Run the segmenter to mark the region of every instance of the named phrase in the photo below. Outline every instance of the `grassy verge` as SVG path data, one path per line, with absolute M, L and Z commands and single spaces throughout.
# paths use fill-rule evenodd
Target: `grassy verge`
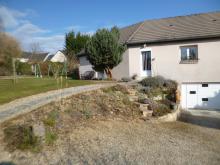
M 6 103 L 16 99 L 31 95 L 40 93 L 61 88 L 65 88 L 69 87 L 80 86 L 85 85 L 92 84 L 96 83 L 96 81 L 82 80 L 74 80 L 64 79 L 62 80 L 62 84 L 61 86 L 60 79 L 56 80 L 52 78 L 21 78 L 19 79 L 18 79 L 16 84 L 13 84 L 13 80 L 11 79 L 0 79 L 0 104 Z

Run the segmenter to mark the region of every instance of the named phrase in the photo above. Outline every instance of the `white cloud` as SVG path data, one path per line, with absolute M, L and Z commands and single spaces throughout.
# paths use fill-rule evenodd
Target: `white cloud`
M 38 43 L 44 52 L 45 51 L 53 53 L 57 51 L 58 50 L 63 48 L 64 40 L 64 35 L 58 34 L 49 35 L 48 33 L 50 32 L 49 30 L 45 29 L 31 23 L 32 22 L 27 19 L 27 17 L 32 16 L 37 16 L 37 14 L 34 10 L 28 9 L 27 9 L 23 12 L 16 10 L 10 9 L 4 6 L 0 6 L 0 28 L 3 28 L 20 41 L 21 45 L 24 50 L 30 50 L 30 45 L 34 43 Z M 78 26 L 74 28 L 82 28 Z
M 65 28 L 65 30 L 69 31 L 74 30 L 75 31 L 79 31 L 86 28 L 85 26 L 77 25 L 72 25 Z
M 17 11 L 6 8 L 8 7 L 0 6 L 0 15 L 1 23 L 2 23 L 4 28 L 12 28 L 18 25 L 19 24 L 19 20 L 17 19 L 24 17 L 25 15 L 26 14 L 18 11 Z
M 45 30 L 37 26 L 30 23 L 26 23 L 20 26 L 14 31 L 12 32 L 17 35 L 23 34 L 21 35 L 31 35 L 41 33 L 45 33 L 50 31 L 46 30 Z
M 45 51 L 49 52 L 54 53 L 58 50 L 62 50 L 64 46 L 63 43 L 64 45 L 64 35 L 52 35 L 54 36 L 44 37 L 34 37 L 33 40 L 34 42 L 39 43 L 40 43 L 41 48 Z

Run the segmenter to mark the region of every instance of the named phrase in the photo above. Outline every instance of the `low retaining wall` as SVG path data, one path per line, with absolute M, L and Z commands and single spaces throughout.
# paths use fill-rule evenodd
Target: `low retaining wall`
M 170 122 L 177 121 L 179 116 L 180 116 L 181 110 L 180 109 L 180 105 L 179 107 L 178 105 L 177 110 L 175 110 L 175 111 L 164 116 L 159 117 L 158 120 L 165 122 Z

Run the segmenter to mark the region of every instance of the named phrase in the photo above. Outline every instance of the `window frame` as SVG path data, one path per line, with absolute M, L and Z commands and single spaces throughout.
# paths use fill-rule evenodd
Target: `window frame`
M 193 64 L 198 63 L 199 58 L 198 57 L 198 45 L 184 45 L 179 47 L 180 53 L 180 64 Z M 187 56 L 188 58 L 190 56 L 189 51 L 190 53 L 190 48 L 196 48 L 196 58 L 194 59 L 183 59 L 182 56 L 182 48 L 186 48 L 187 50 Z

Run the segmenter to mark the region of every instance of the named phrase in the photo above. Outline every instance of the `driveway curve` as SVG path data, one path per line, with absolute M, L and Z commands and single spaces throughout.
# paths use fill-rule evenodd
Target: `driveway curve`
M 17 116 L 31 111 L 36 109 L 51 102 L 59 100 L 59 99 L 68 97 L 72 95 L 99 89 L 101 88 L 108 87 L 115 85 L 117 83 L 104 83 L 106 84 L 102 84 L 88 85 L 80 86 L 68 88 L 57 90 L 50 91 L 43 93 L 26 97 L 12 101 L 12 102 L 1 105 L 0 106 L 0 123 Z

